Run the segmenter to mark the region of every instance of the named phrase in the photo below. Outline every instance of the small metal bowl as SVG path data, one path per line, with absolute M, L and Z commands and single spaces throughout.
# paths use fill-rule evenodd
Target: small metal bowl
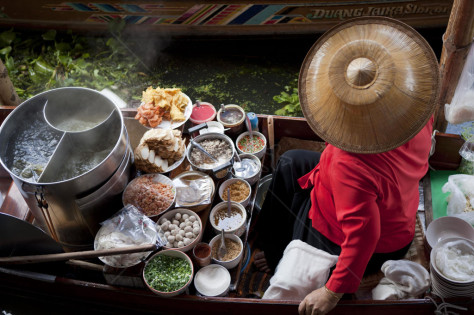
M 253 136 L 257 136 L 259 138 L 263 141 L 263 147 L 257 151 L 254 152 L 246 151 L 241 147 L 239 147 L 239 144 L 243 138 L 247 136 L 250 137 L 250 132 L 247 131 L 239 135 L 236 140 L 235 145 L 239 154 L 244 153 L 252 154 L 256 156 L 260 159 L 263 157 L 266 151 L 267 141 L 265 137 L 262 133 L 254 131 L 252 133 Z
M 245 153 L 243 154 L 239 154 L 239 157 L 241 161 L 245 159 L 251 159 L 257 166 L 258 170 L 255 174 L 250 176 L 244 177 L 237 176 L 235 161 L 234 160 L 234 165 L 232 169 L 232 174 L 234 178 L 237 178 L 242 179 L 246 181 L 251 185 L 252 185 L 257 182 L 261 175 L 262 166 L 261 163 L 260 159 L 256 156 L 252 154 Z

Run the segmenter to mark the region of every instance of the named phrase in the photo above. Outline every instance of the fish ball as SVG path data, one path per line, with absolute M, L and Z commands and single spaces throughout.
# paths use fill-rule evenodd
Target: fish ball
M 187 219 L 189 218 L 189 215 L 185 213 L 185 214 L 182 215 L 182 219 L 186 220 Z
M 191 226 L 194 224 L 190 221 L 189 221 L 185 223 L 185 226 Z
M 175 236 L 171 235 L 167 237 L 168 241 L 168 242 L 173 243 L 174 243 L 176 239 Z
M 177 226 L 181 225 L 179 224 L 181 223 L 177 220 L 173 220 L 172 223 Z
M 171 235 L 176 236 L 179 232 L 179 230 L 178 229 L 174 229 L 172 230 L 171 231 Z
M 183 241 L 179 241 L 178 244 L 177 248 L 178 247 L 183 247 L 184 246 L 184 242 Z
M 192 216 L 190 216 L 189 219 L 191 222 L 195 222 L 197 219 L 194 215 Z
M 182 229 L 184 229 L 186 227 L 186 223 L 183 222 L 179 224 L 179 228 Z
M 183 230 L 179 230 L 178 235 L 184 236 L 185 235 L 185 231 Z
M 178 233 L 175 237 L 176 241 L 182 241 L 183 240 L 183 236 L 179 234 Z
M 175 241 L 173 245 L 174 248 L 176 248 L 180 247 L 179 244 L 180 243 Z
M 184 238 L 183 241 L 184 245 L 187 246 L 187 245 L 191 244 L 192 240 L 188 238 Z
M 193 228 L 189 226 L 186 226 L 184 230 L 186 232 L 192 232 Z
M 196 236 L 199 234 L 200 230 L 200 228 L 198 227 L 194 227 L 192 233 Z
M 179 213 L 176 213 L 174 217 L 176 220 L 180 220 L 182 216 L 181 213 L 177 212 Z
M 173 230 L 177 228 L 178 227 L 174 224 L 170 224 L 169 226 L 169 230 Z
M 160 220 L 160 224 L 162 225 L 166 222 L 169 222 L 169 220 L 165 218 L 163 218 Z
M 186 238 L 190 239 L 194 237 L 194 234 L 192 232 L 188 232 L 185 234 L 185 238 Z
M 170 231 L 166 231 L 164 234 L 164 235 L 166 238 L 171 235 Z

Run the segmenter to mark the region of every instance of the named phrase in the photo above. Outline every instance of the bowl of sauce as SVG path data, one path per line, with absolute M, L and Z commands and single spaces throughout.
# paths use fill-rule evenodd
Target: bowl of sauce
M 223 228 L 225 234 L 234 234 L 240 237 L 245 231 L 246 227 L 247 213 L 244 207 L 240 204 L 236 202 L 231 201 L 231 210 L 230 217 L 227 213 L 227 202 L 222 202 L 218 204 L 211 210 L 210 217 L 210 222 L 213 229 L 216 234 L 219 234 Z
M 245 112 L 242 107 L 234 104 L 229 104 L 222 107 L 217 113 L 217 121 L 221 123 L 225 127 L 230 129 L 226 132 L 230 135 L 236 135 L 240 133 L 244 130 L 245 126 L 244 122 L 246 117 Z
M 193 124 L 197 125 L 214 120 L 216 116 L 216 110 L 214 106 L 210 103 L 206 102 L 197 102 L 197 103 L 193 105 L 192 111 L 191 113 L 190 120 Z
M 256 156 L 260 159 L 263 157 L 266 151 L 266 146 L 267 142 L 265 136 L 259 132 L 253 131 L 251 136 L 249 132 L 245 132 L 239 135 L 236 140 L 236 147 L 239 154 L 244 153 L 252 154 Z

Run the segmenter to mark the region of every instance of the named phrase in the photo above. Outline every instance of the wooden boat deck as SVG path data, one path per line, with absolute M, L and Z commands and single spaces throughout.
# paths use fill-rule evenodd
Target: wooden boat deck
M 78 310 L 93 308 L 100 310 L 111 310 L 116 313 L 144 313 L 157 311 L 161 313 L 186 314 L 191 310 L 197 314 L 205 313 L 252 314 L 272 313 L 283 314 L 296 314 L 299 301 L 268 301 L 255 298 L 238 297 L 231 293 L 228 297 L 205 297 L 194 295 L 191 288 L 189 293 L 168 299 L 160 298 L 144 288 L 127 287 L 109 284 L 104 278 L 103 273 L 96 270 L 85 270 L 74 265 L 61 263 L 6 268 L 0 266 L 0 297 L 5 298 L 9 296 L 26 296 L 41 301 L 46 300 L 52 303 L 66 303 L 77 306 Z M 423 314 L 432 314 L 436 307 L 430 299 L 411 299 L 395 301 L 376 301 L 368 299 L 358 300 L 352 294 L 343 298 L 333 312 L 337 314 L 360 313 L 374 314 L 382 311 L 387 314 L 397 314 L 404 312 Z M 274 116 L 259 115 L 260 129 L 268 139 L 273 138 L 275 145 L 272 149 L 277 148 L 280 140 L 285 137 L 307 140 L 321 141 L 311 130 L 304 118 L 293 118 Z M 437 133 L 436 152 L 430 159 L 430 164 L 437 169 L 456 169 L 459 165 L 460 159 L 457 153 L 463 142 L 459 135 Z M 6 171 L 2 170 L 0 174 L 0 190 L 6 196 L 0 211 L 12 215 L 30 223 L 33 219 L 18 189 L 13 183 Z M 425 177 L 424 182 L 426 225 L 432 221 L 431 193 L 429 189 L 429 177 Z M 474 298 L 461 298 L 448 300 L 453 303 L 469 308 L 468 313 L 474 309 Z M 267 156 L 264 161 L 264 173 L 270 173 L 272 168 L 272 159 Z M 4 119 L 13 108 L 0 107 L 0 118 Z M 128 109 L 123 111 L 125 117 L 133 117 L 135 109 Z

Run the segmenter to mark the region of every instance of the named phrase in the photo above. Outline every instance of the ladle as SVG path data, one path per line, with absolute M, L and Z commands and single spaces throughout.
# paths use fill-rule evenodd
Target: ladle
M 253 139 L 253 133 L 251 124 L 250 120 L 248 116 L 246 116 L 246 120 L 247 128 L 249 132 L 250 139 Z

